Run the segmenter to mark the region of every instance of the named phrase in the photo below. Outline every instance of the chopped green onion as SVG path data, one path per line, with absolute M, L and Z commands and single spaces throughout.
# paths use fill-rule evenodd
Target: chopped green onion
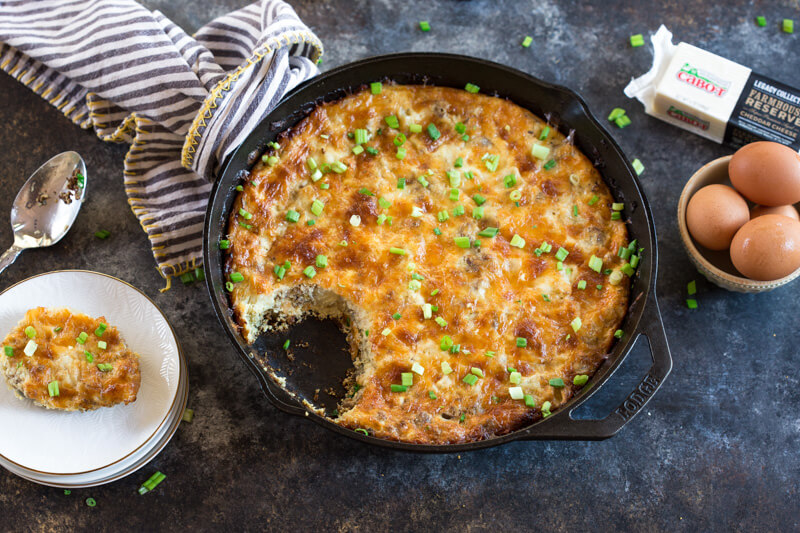
M 320 216 L 322 213 L 325 206 L 325 204 L 320 201 L 316 199 L 312 202 L 311 209 L 312 213 L 316 216 Z
M 546 140 L 549 135 L 550 131 L 550 127 L 546 124 L 545 126 L 542 130 L 539 136 L 539 140 Z
M 454 165 L 455 168 L 459 168 L 463 167 L 463 158 L 461 157 L 459 157 L 455 160 Z
M 283 344 L 283 348 L 284 350 L 288 350 L 289 347 L 291 342 L 290 339 L 287 339 Z
M 379 151 L 376 149 L 372 147 L 366 147 L 365 149 L 367 153 L 373 156 L 375 156 L 379 154 Z
M 633 276 L 635 272 L 635 269 L 629 263 L 625 263 L 621 268 L 622 273 L 623 273 L 629 277 Z
M 428 392 L 429 398 L 434 400 L 437 399 L 437 396 L 434 391 L 430 391 Z
M 528 36 L 526 36 L 522 42 L 522 47 L 527 48 L 531 45 L 533 40 L 532 37 Z
M 587 283 L 585 280 L 580 280 L 577 285 L 577 288 L 580 290 L 585 290 Z
M 624 336 L 624 331 L 620 329 L 619 329 L 615 331 L 614 336 L 615 338 L 620 339 Z
M 463 205 L 459 204 L 453 208 L 452 212 L 453 216 L 461 216 L 465 214 L 465 209 Z
M 618 203 L 614 202 L 616 203 L 612 203 L 612 210 L 615 211 L 622 211 L 624 208 L 624 203 Z
M 639 47 L 643 45 L 644 45 L 644 38 L 642 34 L 634 34 L 636 35 L 631 35 L 630 39 L 630 43 L 632 47 Z
M 99 326 L 96 329 L 94 333 L 96 337 L 102 337 L 102 336 L 108 327 L 108 325 L 104 323 L 101 322 Z
M 433 296 L 435 296 L 437 293 L 438 295 L 439 289 L 434 289 L 436 290 L 431 291 L 430 295 Z
M 99 349 L 103 349 L 103 350 L 107 349 L 107 342 L 105 341 L 98 341 L 98 343 L 97 344 Z
M 429 125 L 428 123 L 427 130 L 429 135 L 432 140 L 437 140 L 440 138 L 441 134 L 434 124 L 430 123 Z
M 756 24 L 761 27 L 765 27 L 767 24 L 766 18 L 763 16 L 757 16 L 756 19 Z
M 454 240 L 455 244 L 459 247 L 465 249 L 470 247 L 470 241 L 469 237 L 465 237 L 461 236 L 462 237 L 455 237 Z
M 550 152 L 550 148 L 546 146 L 538 144 L 534 144 L 531 149 L 531 155 L 535 158 L 540 160 L 544 160 L 548 157 Z
M 342 174 L 343 173 L 347 170 L 347 166 L 343 163 L 339 161 L 334 162 L 330 164 L 330 169 L 334 172 L 338 174 Z
M 794 31 L 794 27 L 793 20 L 789 19 L 783 19 L 782 24 L 782 29 L 785 33 L 792 34 Z
M 419 26 L 421 30 L 421 31 L 426 32 L 430 31 L 431 27 L 429 22 L 427 21 L 420 21 Z
M 516 340 L 516 346 L 519 347 L 527 347 L 527 339 L 522 337 L 517 337 Z
M 34 327 L 30 326 L 27 326 L 24 330 L 24 332 L 28 338 L 32 339 L 35 338 L 37 333 Z
M 631 120 L 630 119 L 627 115 L 623 115 L 615 120 L 614 122 L 619 128 L 623 128 L 631 124 Z
M 581 386 L 585 385 L 588 381 L 589 377 L 588 375 L 575 375 L 573 379 L 573 384 L 577 386 Z
M 572 327 L 573 331 L 577 333 L 580 329 L 582 325 L 582 321 L 581 321 L 580 317 L 575 317 L 570 324 L 571 328 Z
M 622 281 L 623 277 L 623 273 L 619 270 L 614 270 L 609 276 L 609 283 L 613 285 L 617 285 Z
M 14 351 L 13 347 L 9 346 L 4 346 L 4 352 L 7 357 L 14 357 Z
M 418 133 L 422 132 L 422 126 L 419 124 L 409 124 L 409 131 L 412 133 Z
M 321 254 L 316 256 L 316 259 L 315 263 L 317 268 L 325 268 L 327 265 L 327 257 Z
M 592 254 L 588 263 L 589 268 L 590 268 L 598 273 L 602 272 L 603 261 L 599 258 Z
M 403 189 L 405 188 L 406 180 L 405 178 L 398 178 L 397 183 L 397 189 Z
M 490 227 L 486 227 L 477 234 L 482 237 L 492 238 L 496 236 L 498 234 L 499 230 L 498 228 Z
M 451 187 L 459 187 L 461 184 L 461 179 L 457 172 L 455 171 L 447 171 L 446 175 L 447 174 L 449 181 Z
M 110 236 L 110 232 L 106 230 L 100 230 L 94 233 L 95 238 L 96 237 L 103 240 L 109 237 Z
M 247 220 L 253 219 L 253 215 L 247 211 L 242 208 L 240 208 L 238 212 L 238 214 L 242 217 Z
M 599 200 L 600 198 L 596 195 L 595 195 L 589 200 L 588 205 L 592 206 L 596 204 Z
M 407 254 L 407 251 L 404 249 L 395 247 L 391 247 L 388 251 L 392 254 L 399 255 L 403 255 L 403 256 Z
M 442 234 L 441 230 L 437 227 L 435 228 L 434 229 L 434 234 L 438 236 Z
M 392 115 L 385 117 L 385 119 L 384 119 L 386 123 L 390 128 L 397 129 L 399 128 L 399 122 L 396 116 Z
M 402 133 L 398 133 L 394 138 L 393 143 L 398 147 L 403 145 L 407 139 L 407 137 Z
M 113 365 L 109 363 L 100 363 L 96 365 L 98 369 L 103 372 L 108 372 L 112 370 L 113 369 Z
M 563 247 L 559 247 L 559 248 L 555 254 L 555 258 L 560 261 L 564 261 L 570 253 L 565 249 Z
M 384 197 L 380 197 L 378 201 L 379 206 L 384 209 L 388 209 L 392 204 L 392 202 L 388 200 Z
M 527 407 L 534 408 L 536 405 L 534 398 L 530 395 L 524 395 L 524 402 Z
M 271 156 L 270 155 L 266 161 L 267 165 L 271 167 L 275 166 L 279 161 L 278 157 L 274 155 Z
M 49 396 L 51 397 L 55 397 L 60 395 L 59 385 L 58 381 L 55 381 L 55 380 L 48 383 L 48 388 Z
M 550 410 L 551 406 L 551 402 L 547 401 L 545 401 L 542 405 L 541 409 L 543 417 L 547 417 L 551 415 L 551 411 Z
M 440 342 L 440 349 L 446 351 L 450 349 L 453 345 L 453 341 L 451 337 L 447 335 L 443 336 Z
M 688 308 L 691 309 L 696 309 L 698 306 L 696 299 L 687 299 L 686 302 Z
M 406 156 L 406 149 L 402 147 L 398 147 L 396 153 L 396 159 L 401 160 L 403 160 Z
M 499 163 L 499 156 L 495 154 L 490 156 L 488 153 L 485 157 L 484 162 L 485 166 L 489 171 L 493 172 L 497 170 Z
M 612 110 L 608 117 L 608 121 L 613 122 L 626 114 L 625 110 L 617 107 Z
M 413 385 L 413 374 L 410 372 L 403 372 L 405 373 L 401 373 L 401 384 L 404 386 L 408 387 Z
M 596 288 L 597 290 L 601 290 L 603 289 L 603 285 L 602 284 L 598 284 L 597 286 L 596 284 Z
M 544 301 L 549 302 L 551 301 L 550 296 L 546 294 L 542 294 L 542 297 Z
M 434 320 L 438 325 L 442 327 L 446 327 L 447 325 L 447 321 L 443 318 L 438 316 L 434 318 Z
M 85 343 L 88 338 L 88 334 L 85 332 L 81 332 L 77 338 L 77 342 L 81 344 L 85 344 Z
M 183 413 L 182 417 L 182 421 L 184 422 L 191 423 L 193 420 L 194 415 L 194 411 L 190 408 L 186 408 Z
M 358 193 L 363 195 L 370 196 L 375 196 L 369 189 L 365 188 L 362 187 L 362 188 L 358 190 Z
M 225 287 L 228 292 L 233 292 L 234 288 L 234 286 L 232 282 L 229 281 L 225 283 Z
M 696 282 L 697 281 L 693 280 L 687 284 L 687 294 L 691 296 L 692 295 L 696 294 L 697 290 L 696 289 Z
M 524 395 L 522 388 L 518 386 L 514 386 L 516 387 L 509 387 L 508 392 L 509 390 L 509 394 L 512 399 L 517 400 L 523 399 Z
M 308 170 L 312 172 L 318 168 L 317 162 L 316 161 L 313 157 L 309 156 L 306 160 L 306 165 L 308 169 Z
M 299 212 L 296 211 L 292 209 L 290 209 L 287 213 L 285 219 L 290 222 L 295 223 L 299 221 L 300 216 Z
M 472 375 L 474 375 L 480 378 L 484 378 L 484 374 L 483 370 L 477 367 L 471 367 L 470 371 Z
M 94 356 L 90 352 L 86 351 L 84 353 L 86 360 L 88 363 L 92 363 L 94 360 Z
M 517 179 L 515 175 L 514 174 L 510 174 L 508 175 L 507 175 L 503 178 L 504 184 L 506 188 L 510 188 L 516 185 L 517 183 Z
M 230 274 L 230 281 L 236 283 L 240 282 L 244 280 L 244 276 L 240 273 L 238 272 L 234 272 Z
M 518 385 L 519 385 L 521 381 L 521 373 L 516 371 L 514 371 L 510 373 L 509 381 L 513 384 Z
M 512 246 L 517 247 L 521 249 L 525 247 L 526 241 L 521 237 L 517 234 L 514 234 L 514 235 L 509 243 Z
M 37 343 L 34 340 L 30 339 L 27 343 L 23 351 L 23 352 L 26 356 L 31 357 L 35 352 L 38 347 Z
M 450 192 L 449 193 L 449 199 L 452 201 L 458 201 L 460 193 L 459 189 L 455 188 L 451 188 Z
M 556 162 L 554 159 L 550 159 L 548 162 L 543 165 L 543 167 L 545 170 L 549 170 L 553 168 L 556 164 Z
M 516 201 L 520 200 L 522 196 L 522 192 L 518 189 L 513 191 L 512 191 L 509 196 L 512 201 Z
M 550 387 L 551 386 L 555 388 L 562 388 L 566 385 L 565 384 L 562 378 L 553 378 L 549 380 Z
M 480 91 L 480 87 L 471 83 L 467 83 L 465 86 L 465 90 L 470 93 L 474 94 L 479 92 Z
M 460 122 L 456 123 L 455 128 L 456 132 L 460 134 L 464 134 L 466 131 L 466 127 L 464 123 L 463 122 Z
M 468 134 L 464 134 L 462 137 L 462 140 L 465 142 L 469 141 L 470 137 Z
M 314 267 L 309 265 L 310 266 L 306 267 L 303 271 L 303 275 L 304 274 L 310 279 L 314 278 L 316 275 L 316 271 Z
M 391 384 L 390 388 L 392 392 L 406 392 L 408 388 L 408 387 L 403 385 Z
M 441 370 L 444 375 L 449 375 L 447 374 L 452 373 L 452 369 L 448 362 L 447 361 L 443 361 L 440 366 Z M 445 349 L 450 349 L 448 348 L 442 348 Z
M 371 92 L 373 95 L 377 95 L 381 93 L 382 89 L 382 83 L 380 82 L 371 82 L 370 85 Z
M 224 239 L 219 241 L 219 249 L 223 250 L 231 248 L 230 247 L 230 241 Z
M 358 155 L 362 153 L 363 153 L 364 149 L 361 145 L 355 145 L 351 150 L 354 155 Z
M 472 198 L 475 203 L 479 206 L 483 205 L 486 201 L 486 198 L 479 194 L 475 194 Z
M 477 376 L 473 374 L 467 374 L 462 378 L 462 382 L 466 383 L 468 385 L 473 386 L 478 380 L 478 376 Z
M 641 161 L 637 158 L 632 161 L 632 165 L 637 175 L 641 175 L 643 172 L 645 167 L 644 166 Z
M 479 206 L 472 209 L 472 217 L 477 220 L 483 219 L 484 215 L 484 208 L 483 206 Z

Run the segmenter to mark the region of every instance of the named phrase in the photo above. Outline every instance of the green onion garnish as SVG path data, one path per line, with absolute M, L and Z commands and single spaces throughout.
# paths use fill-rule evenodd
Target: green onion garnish
M 517 337 L 516 340 L 516 346 L 519 347 L 527 347 L 527 339 L 522 337 Z
M 422 132 L 422 126 L 419 124 L 409 124 L 409 131 L 412 133 L 418 133 Z
M 479 206 L 483 205 L 486 201 L 486 198 L 479 194 L 475 194 L 472 198 L 475 203 Z
M 580 329 L 582 325 L 582 321 L 581 321 L 580 317 L 575 317 L 570 324 L 571 328 L 572 327 L 573 331 L 577 333 Z
M 347 170 L 347 166 L 343 163 L 339 161 L 334 162 L 330 164 L 330 169 L 334 172 L 338 174 L 342 174 L 343 173 Z
M 461 236 L 462 237 L 455 237 L 454 240 L 455 244 L 459 247 L 465 249 L 470 247 L 470 241 L 469 237 L 465 237 Z
M 540 160 L 544 160 L 548 157 L 550 152 L 550 148 L 546 146 L 538 144 L 534 144 L 531 149 L 531 155 L 535 158 Z
M 549 135 L 550 131 L 550 127 L 546 124 L 545 126 L 542 130 L 539 136 L 539 140 L 546 140 Z
M 224 239 L 219 241 L 219 249 L 223 250 L 225 249 L 229 249 L 230 247 L 230 241 Z
M 522 42 L 522 47 L 527 48 L 531 45 L 533 40 L 532 37 L 528 36 L 526 36 Z
M 474 94 L 479 92 L 480 91 L 480 87 L 471 83 L 467 83 L 465 86 L 465 90 L 470 93 Z
M 327 257 L 321 254 L 316 256 L 316 258 L 315 263 L 317 268 L 325 268 L 327 265 Z
M 427 21 L 420 21 L 419 26 L 421 30 L 421 31 L 426 32 L 430 31 L 431 27 L 429 22 Z
M 434 391 L 430 391 L 428 392 L 429 398 L 434 400 L 437 399 L 437 396 Z
M 316 271 L 313 266 L 308 265 L 310 266 L 306 267 L 303 271 L 303 274 L 307 276 L 310 279 L 315 277 L 316 275 Z
M 531 408 L 535 408 L 536 404 L 534 399 L 533 396 L 529 395 L 524 395 L 524 402 L 526 406 Z
M 287 339 L 283 344 L 283 348 L 284 350 L 288 350 L 289 347 L 291 342 L 290 339 Z
M 782 24 L 782 29 L 785 33 L 792 34 L 794 30 L 793 20 L 789 19 L 783 19 Z
M 455 168 L 459 168 L 463 167 L 463 158 L 461 157 L 459 157 L 455 160 L 454 165 Z
M 84 353 L 86 360 L 88 363 L 92 363 L 94 359 L 94 356 L 89 351 L 85 351 Z
M 384 209 L 388 209 L 392 204 L 392 202 L 388 200 L 384 197 L 380 197 L 378 201 L 379 206 Z
M 468 385 L 473 386 L 478 380 L 478 376 L 475 375 L 470 373 L 466 375 L 462 378 L 462 382 L 466 383 Z
M 60 395 L 59 385 L 58 381 L 55 381 L 55 380 L 48 383 L 48 388 L 49 396 L 51 397 L 55 397 Z
M 364 149 L 361 145 L 355 145 L 351 150 L 354 155 L 358 155 L 362 153 L 363 153 Z
M 382 89 L 382 83 L 380 82 L 371 82 L 370 85 L 371 92 L 373 95 L 377 95 L 381 93 Z
M 623 115 L 615 120 L 614 122 L 619 128 L 623 128 L 631 124 L 631 120 L 630 119 L 627 115 Z
M 642 34 L 636 34 L 630 36 L 630 43 L 632 47 L 639 47 L 643 45 L 644 45 L 644 38 Z
M 687 284 L 687 294 L 691 296 L 692 295 L 696 294 L 697 290 L 696 289 L 696 282 L 697 281 L 693 280 Z
M 398 133 L 394 138 L 393 143 L 397 146 L 402 146 L 408 138 L 402 133 Z
M 105 239 L 109 237 L 110 236 L 110 232 L 106 230 L 98 230 L 98 231 L 94 233 L 94 236 L 100 239 Z
M 449 219 L 449 215 L 447 211 L 441 211 L 437 214 L 437 218 L 439 222 L 444 222 L 448 220 Z
M 81 332 L 77 338 L 76 339 L 79 344 L 85 344 L 85 343 L 88 338 L 88 334 L 85 332 Z
M 461 216 L 465 214 L 465 209 L 463 205 L 459 204 L 453 208 L 452 212 L 453 216 Z
M 509 390 L 509 394 L 512 399 L 517 400 L 523 399 L 524 395 L 522 388 L 518 386 L 514 386 L 516 387 L 509 387 L 508 392 Z
M 4 352 L 7 357 L 14 357 L 14 351 L 13 347 L 9 346 L 4 346 Z
M 619 329 L 615 331 L 614 336 L 615 338 L 620 339 L 624 336 L 624 331 L 620 329 Z
M 686 302 L 688 308 L 691 309 L 696 309 L 698 306 L 696 299 L 687 299 Z
M 495 154 L 487 154 L 483 157 L 485 166 L 489 171 L 493 172 L 497 170 L 499 163 L 499 156 Z
M 492 238 L 496 236 L 498 234 L 499 230 L 498 228 L 490 227 L 486 227 L 477 234 L 482 237 Z
M 238 272 L 234 272 L 230 274 L 230 281 L 236 283 L 240 282 L 244 280 L 244 276 L 240 273 Z
M 612 203 L 612 210 L 615 211 L 622 211 L 624 208 L 624 203 L 618 203 L 614 202 L 616 203 Z
M 243 186 L 241 185 L 237 185 L 235 188 L 235 190 L 239 192 L 243 192 L 244 190 Z M 97 236 L 97 234 L 94 235 Z
M 447 325 L 447 321 L 443 318 L 438 316 L 434 318 L 434 321 L 441 327 L 446 327 Z
M 107 349 L 107 345 L 106 341 L 98 341 L 97 345 L 99 349 L 103 349 L 103 350 Z
M 406 255 L 407 251 L 404 249 L 395 247 L 391 247 L 388 251 L 392 254 L 399 255 Z
M 401 373 L 401 384 L 406 387 L 414 385 L 413 384 L 413 373 L 409 372 L 403 372 L 405 373 Z
M 434 234 L 438 236 L 442 234 L 441 230 L 437 227 L 435 228 L 434 229 Z
M 590 268 L 598 273 L 602 272 L 603 261 L 599 258 L 592 254 L 588 263 L 589 268 Z
M 320 216 L 324 210 L 325 204 L 320 201 L 316 199 L 312 202 L 311 209 L 312 213 L 316 216 Z
M 102 337 L 102 336 L 108 327 L 108 325 L 104 323 L 101 322 L 99 326 L 96 329 L 94 333 L 96 337 Z
M 549 170 L 553 168 L 556 164 L 556 163 L 554 159 L 550 159 L 548 162 L 543 165 L 543 167 L 545 170 Z
M 403 189 L 405 188 L 406 180 L 405 178 L 398 178 L 397 183 L 397 189 Z
M 238 212 L 238 214 L 244 218 L 244 219 L 249 220 L 253 218 L 253 215 L 247 211 L 242 208 L 240 208 Z
M 549 380 L 549 383 L 552 387 L 557 388 L 562 388 L 566 385 L 565 384 L 562 378 L 553 378 Z
M 599 200 L 599 196 L 595 195 L 589 200 L 588 205 L 592 206 L 596 204 Z
M 517 234 L 514 234 L 514 235 L 509 243 L 512 246 L 517 247 L 521 249 L 525 247 L 526 241 L 521 237 Z
M 521 373 L 516 371 L 512 371 L 514 372 L 510 372 L 509 380 L 512 384 L 519 385 L 521 381 Z
M 514 174 L 510 174 L 508 175 L 507 175 L 503 178 L 504 184 L 506 188 L 510 188 L 516 185 L 517 183 L 517 179 L 515 175 Z
M 565 249 L 563 247 L 559 247 L 559 248 L 555 254 L 555 258 L 560 261 L 564 261 L 569 254 L 569 252 Z
M 299 221 L 300 216 L 299 212 L 296 211 L 292 209 L 290 209 L 287 213 L 285 219 L 290 222 L 295 223 Z
M 576 375 L 573 379 L 573 384 L 577 386 L 581 386 L 585 385 L 588 381 L 589 377 L 588 375 Z
M 451 337 L 447 335 L 443 336 L 440 342 L 440 349 L 446 351 L 450 349 L 453 345 L 453 341 Z M 443 367 L 442 366 L 444 372 L 444 365 Z M 448 367 L 449 369 L 449 364 Z
M 641 161 L 637 158 L 632 161 L 632 165 L 637 175 L 641 175 L 645 168 Z
M 577 285 L 577 288 L 580 290 L 585 290 L 587 283 L 585 280 L 580 280 Z
M 384 119 L 386 123 L 390 128 L 397 129 L 399 128 L 399 122 L 396 116 L 392 115 L 385 117 L 385 119 Z
M 34 327 L 30 326 L 27 326 L 24 330 L 24 332 L 28 338 L 32 339 L 35 338 L 37 333 Z
M 452 373 L 452 369 L 451 367 L 447 361 L 443 361 L 440 366 L 441 370 L 444 375 L 449 375 L 447 374 Z M 444 349 L 450 349 L 448 348 L 441 348 Z M 444 338 L 443 341 L 444 343 Z
M 455 188 L 451 188 L 450 192 L 449 193 L 449 199 L 452 201 L 458 201 L 460 193 L 459 189 Z
M 462 122 L 458 122 L 455 126 L 455 131 L 460 134 L 464 134 L 466 131 L 466 127 L 464 123 Z
M 228 292 L 233 292 L 234 288 L 234 286 L 232 282 L 229 281 L 225 283 L 225 287 Z
M 398 147 L 396 153 L 396 159 L 401 160 L 403 160 L 406 156 L 406 149 L 402 147 Z
M 472 217 L 477 220 L 483 219 L 484 215 L 484 208 L 483 206 L 479 206 L 472 209 Z
M 390 384 L 392 385 L 390 387 L 392 392 L 406 392 L 407 390 L 407 386 L 394 384 Z
M 439 131 L 433 123 L 429 123 L 427 127 L 427 131 L 431 139 L 435 141 L 439 139 L 441 135 Z

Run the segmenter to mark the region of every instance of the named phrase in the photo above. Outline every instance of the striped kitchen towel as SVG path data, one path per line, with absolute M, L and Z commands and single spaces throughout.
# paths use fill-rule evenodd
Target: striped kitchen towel
M 56 107 L 81 128 L 92 128 L 102 140 L 132 144 L 124 163 L 124 184 L 131 208 L 148 235 L 159 270 L 168 281 L 201 265 L 203 221 L 213 176 L 223 161 L 291 88 L 318 73 L 316 65 L 323 52 L 322 43 L 282 0 L 262 0 L 215 20 L 190 36 L 157 11 L 151 11 L 132 0 L 0 0 L 0 67 Z

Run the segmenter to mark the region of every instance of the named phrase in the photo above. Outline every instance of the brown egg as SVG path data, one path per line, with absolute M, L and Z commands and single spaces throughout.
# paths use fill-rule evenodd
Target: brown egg
M 756 205 L 751 209 L 750 214 L 751 219 L 768 214 L 773 214 L 787 216 L 796 220 L 800 221 L 800 215 L 793 205 L 789 205 L 777 206 L 773 207 Z
M 733 189 L 725 185 L 715 184 L 701 188 L 689 200 L 686 213 L 686 222 L 691 235 L 701 245 L 712 250 L 723 250 L 728 248 L 735 234 L 750 218 L 747 202 Z
M 737 270 L 750 279 L 764 281 L 770 281 L 782 278 L 800 268 L 800 222 L 791 218 L 780 215 L 769 214 L 755 218 L 744 225 L 735 235 L 730 248 L 731 259 Z
M 728 171 L 730 179 L 735 189 L 748 199 L 757 204 L 768 206 L 781 206 L 800 202 L 800 154 L 788 147 L 778 143 L 762 141 L 748 144 L 738 150 L 731 158 Z

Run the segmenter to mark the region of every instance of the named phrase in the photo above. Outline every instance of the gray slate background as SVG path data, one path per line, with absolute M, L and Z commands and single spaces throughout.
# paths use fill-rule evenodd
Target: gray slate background
M 727 293 L 700 278 L 681 249 L 675 218 L 676 204 L 684 181 L 702 164 L 729 151 L 644 115 L 640 105 L 626 100 L 621 91 L 629 78 L 648 69 L 651 57 L 649 46 L 631 50 L 627 43 L 629 34 L 654 32 L 663 22 L 681 39 L 718 53 L 792 85 L 800 87 L 799 36 L 780 33 L 778 24 L 785 16 L 800 24 L 797 0 L 776 2 L 620 1 L 570 3 L 554 1 L 292 0 L 293 6 L 326 44 L 325 69 L 374 54 L 411 50 L 455 52 L 494 60 L 579 91 L 599 117 L 617 105 L 627 108 L 634 124 L 612 133 L 631 158 L 640 157 L 647 169 L 641 178 L 655 214 L 660 250 L 658 295 L 675 362 L 673 374 L 647 408 L 616 437 L 603 442 L 553 442 L 519 443 L 458 456 L 420 456 L 368 447 L 277 411 L 261 396 L 257 384 L 235 356 L 214 317 L 204 287 L 178 285 L 164 295 L 146 239 L 127 204 L 120 175 L 126 146 L 103 144 L 89 132 L 82 131 L 24 87 L 0 73 L 0 185 L 0 213 L 7 213 L 19 185 L 42 162 L 62 150 L 78 150 L 89 164 L 92 191 L 71 234 L 51 250 L 27 252 L 0 277 L 0 289 L 36 273 L 63 268 L 87 268 L 117 276 L 143 289 L 167 314 L 178 333 L 189 362 L 191 383 L 189 405 L 197 412 L 193 424 L 182 424 L 170 445 L 146 469 L 114 484 L 64 495 L 62 490 L 35 485 L 0 470 L 0 530 L 129 529 L 247 529 L 342 530 L 481 529 L 721 531 L 798 530 L 799 416 L 797 325 L 800 312 L 800 283 L 758 296 Z M 146 0 L 189 31 L 245 2 L 238 0 Z M 616 406 L 646 369 L 648 354 L 643 348 L 633 354 L 613 382 L 587 409 L 588 415 L 603 416 Z M 136 487 L 158 468 L 169 477 L 154 493 L 139 497 Z M 699 309 L 690 312 L 684 304 L 686 282 L 697 278 Z M 113 233 L 108 241 L 96 241 L 92 233 L 104 227 Z M 418 20 L 430 20 L 434 30 L 424 35 L 417 27 Z M 0 246 L 11 245 L 11 230 L 1 230 Z M 525 34 L 535 39 L 530 50 L 518 46 Z M 753 17 L 764 14 L 769 27 L 756 28 Z M 82 503 L 91 495 L 99 504 L 91 510 Z

